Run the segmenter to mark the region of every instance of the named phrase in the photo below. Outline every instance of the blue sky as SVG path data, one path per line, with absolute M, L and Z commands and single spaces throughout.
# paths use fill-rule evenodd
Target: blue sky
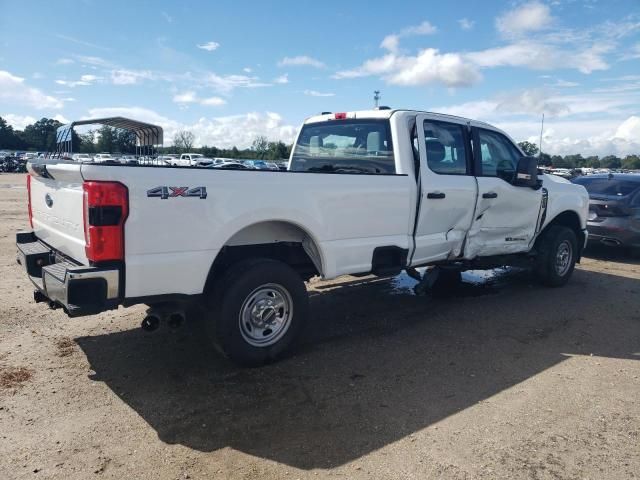
M 0 115 L 18 128 L 45 115 L 65 120 L 118 114 L 159 123 L 165 128 L 168 140 L 181 127 L 194 131 L 199 144 L 246 147 L 257 134 L 290 142 L 303 118 L 323 110 L 340 111 L 370 108 L 374 89 L 382 90 L 382 103 L 394 107 L 432 110 L 466 116 L 496 123 L 518 140 L 538 138 L 542 111 L 546 113 L 545 150 L 551 153 L 622 154 L 640 151 L 640 2 L 636 0 L 568 0 L 515 2 L 429 2 L 311 1 L 245 2 L 234 1 L 198 2 L 50 1 L 0 0 Z

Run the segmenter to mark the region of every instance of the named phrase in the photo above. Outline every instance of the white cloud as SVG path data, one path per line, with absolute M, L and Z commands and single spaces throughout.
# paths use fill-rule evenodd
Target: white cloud
M 178 103 L 193 103 L 197 101 L 197 97 L 194 91 L 189 91 L 178 94 L 176 94 L 173 98 L 173 102 Z
M 111 70 L 111 82 L 116 85 L 131 85 L 136 84 L 140 82 L 145 79 L 151 79 L 154 77 L 152 72 L 147 70 L 138 71 L 138 70 L 119 69 L 117 70 Z
M 36 118 L 29 116 L 25 116 L 14 114 L 8 113 L 2 115 L 1 114 L 2 118 L 6 120 L 8 124 L 16 130 L 24 130 L 25 127 L 36 122 Z
M 241 115 L 201 118 L 196 123 L 180 123 L 163 116 L 154 111 L 138 107 L 114 107 L 110 108 L 97 108 L 89 110 L 87 118 L 95 118 L 115 116 L 123 116 L 129 118 L 133 118 L 162 126 L 164 130 L 165 145 L 170 145 L 175 132 L 184 129 L 191 131 L 195 134 L 196 138 L 195 146 L 212 145 L 222 148 L 229 148 L 233 146 L 240 148 L 248 148 L 256 137 L 262 135 L 271 140 L 281 140 L 286 143 L 291 143 L 295 138 L 298 127 L 285 123 L 279 114 L 272 112 L 252 112 Z
M 73 57 L 79 62 L 86 65 L 98 67 L 111 68 L 115 68 L 116 66 L 115 64 L 101 57 L 96 56 L 76 55 Z
M 280 76 L 279 76 L 273 80 L 274 83 L 279 84 L 287 84 L 289 83 L 288 74 L 287 75 L 286 73 Z
M 226 104 L 225 100 L 219 97 L 215 97 L 201 98 L 193 91 L 185 91 L 185 92 L 177 94 L 173 97 L 173 102 L 180 104 L 198 103 L 205 106 L 221 106 Z
M 75 63 L 73 62 L 75 61 L 69 58 L 61 58 L 56 61 L 56 65 L 67 65 Z
M 203 77 L 196 80 L 206 85 L 221 93 L 228 93 L 237 88 L 252 88 L 267 87 L 273 85 L 269 83 L 260 82 L 259 78 L 254 76 L 240 75 L 218 75 L 214 73 L 208 73 Z
M 331 97 L 335 96 L 335 93 L 325 92 L 321 92 L 314 90 L 305 90 L 304 93 L 305 95 L 317 97 Z
M 459 25 L 462 30 L 470 30 L 474 28 L 475 22 L 467 18 L 463 18 L 458 20 Z
M 396 52 L 399 48 L 400 37 L 396 34 L 391 34 L 384 37 L 384 38 L 379 46 L 391 52 Z
M 213 51 L 217 50 L 220 46 L 219 42 L 210 41 L 203 44 L 199 44 L 198 43 L 197 48 L 202 49 L 208 51 Z
M 45 94 L 39 89 L 27 86 L 24 82 L 24 78 L 13 75 L 7 71 L 0 70 L 0 103 L 7 104 L 21 105 L 37 109 L 61 109 L 64 102 L 57 98 Z
M 381 42 L 380 47 L 392 52 L 396 52 L 399 48 L 400 39 L 406 37 L 422 35 L 429 35 L 437 33 L 437 28 L 427 21 L 423 21 L 422 23 L 416 26 L 412 26 L 402 29 L 400 33 L 387 35 Z
M 243 67 L 243 71 L 246 73 L 252 73 L 253 69 L 249 67 L 245 67 L 244 69 Z
M 55 83 L 69 87 L 73 88 L 77 86 L 88 86 L 94 84 L 95 82 L 102 81 L 102 77 L 90 74 L 85 74 L 80 76 L 80 80 L 69 80 L 59 79 L 55 81 Z
M 57 115 L 53 116 L 53 119 L 58 121 L 62 123 L 63 124 L 67 124 L 71 122 L 67 119 L 67 118 L 60 114 L 55 114 Z
M 416 26 L 411 26 L 403 29 L 400 34 L 401 37 L 417 35 L 428 35 L 433 34 L 437 32 L 437 28 L 427 21 L 423 21 L 422 23 Z
M 505 66 L 529 68 L 535 70 L 551 70 L 561 68 L 567 68 L 576 69 L 583 73 L 587 74 L 600 70 L 605 70 L 609 68 L 604 56 L 614 48 L 612 44 L 607 43 L 597 44 L 579 49 L 563 49 L 547 43 L 523 40 L 518 42 L 499 47 L 473 52 L 465 54 L 465 58 L 482 68 L 491 68 Z
M 172 23 L 173 21 L 173 17 L 166 12 L 164 11 L 162 11 L 161 14 L 164 19 L 169 23 Z
M 202 105 L 209 106 L 221 106 L 226 104 L 225 100 L 219 97 L 213 97 L 205 98 L 200 100 L 200 104 Z
M 640 142 L 640 116 L 631 116 L 620 125 L 617 130 L 614 137 L 617 138 L 629 141 Z
M 460 54 L 454 53 L 441 54 L 437 49 L 428 48 L 421 51 L 415 56 L 405 56 L 392 53 L 366 61 L 362 66 L 352 70 L 338 72 L 332 77 L 337 79 L 362 77 L 372 75 L 380 75 L 388 84 L 411 86 L 439 83 L 448 87 L 470 86 L 480 80 L 481 76 L 477 68 L 470 62 L 466 62 Z
M 508 37 L 518 37 L 530 32 L 539 31 L 550 27 L 554 20 L 551 14 L 550 8 L 546 5 L 537 1 L 532 1 L 518 6 L 512 10 L 502 15 L 496 19 L 496 27 L 502 34 Z
M 305 55 L 290 57 L 286 57 L 281 60 L 278 64 L 279 67 L 286 66 L 308 66 L 316 68 L 324 68 L 325 64 L 319 60 L 309 56 Z

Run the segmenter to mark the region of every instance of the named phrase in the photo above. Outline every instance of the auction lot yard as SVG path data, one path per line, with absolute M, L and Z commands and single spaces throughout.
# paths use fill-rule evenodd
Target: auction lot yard
M 405 279 L 345 278 L 310 285 L 312 314 L 307 331 L 291 357 L 260 369 L 240 369 L 208 350 L 191 328 L 144 333 L 139 327 L 145 307 L 141 306 L 73 320 L 32 300 L 32 288 L 15 260 L 14 232 L 27 226 L 24 175 L 2 174 L 0 184 L 0 478 L 272 479 L 289 478 L 597 479 L 640 478 L 640 263 L 620 253 L 599 249 L 589 251 L 568 286 L 557 290 L 540 287 L 525 273 L 509 271 L 486 283 L 473 283 L 471 278 L 447 298 L 414 297 Z

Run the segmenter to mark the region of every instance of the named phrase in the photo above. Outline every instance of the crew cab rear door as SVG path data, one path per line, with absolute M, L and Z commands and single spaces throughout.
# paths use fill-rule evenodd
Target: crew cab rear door
M 474 220 L 466 242 L 464 255 L 467 259 L 477 256 L 490 256 L 528 251 L 535 235 L 542 199 L 542 189 L 535 190 L 528 187 L 518 187 L 513 185 L 518 161 L 523 155 L 510 139 L 498 131 L 486 128 L 473 127 L 474 155 L 474 165 L 479 191 Z
M 454 258 L 460 255 L 466 235 L 471 225 L 477 197 L 477 184 L 472 172 L 472 161 L 471 140 L 466 122 L 454 118 L 444 121 L 439 117 L 422 114 L 416 116 L 416 131 L 413 137 L 414 151 L 419 151 L 420 161 L 419 179 L 421 195 L 415 230 L 415 250 L 411 260 L 411 265 L 417 266 L 435 261 Z

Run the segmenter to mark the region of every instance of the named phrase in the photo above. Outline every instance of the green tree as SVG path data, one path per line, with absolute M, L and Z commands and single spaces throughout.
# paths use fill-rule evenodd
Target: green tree
M 524 142 L 519 142 L 518 145 L 523 151 L 526 155 L 532 157 L 536 155 L 539 151 L 538 147 L 533 143 L 528 141 L 522 141 Z
M 264 159 L 269 149 L 269 144 L 268 139 L 264 136 L 259 136 L 254 139 L 252 143 L 251 150 L 255 152 L 257 158 Z
M 538 161 L 539 166 L 551 166 L 553 165 L 552 158 L 549 154 L 545 153 L 540 153 Z
M 617 157 L 613 155 L 603 157 L 600 161 L 600 163 L 603 168 L 607 168 L 614 169 L 620 168 L 622 163 L 620 158 Z
M 108 153 L 115 152 L 117 148 L 117 137 L 116 130 L 104 124 L 98 131 L 97 152 L 104 152 Z
M 192 132 L 185 130 L 181 130 L 175 134 L 173 139 L 174 145 L 179 152 L 181 151 L 184 152 L 191 151 L 195 140 L 195 136 Z
M 564 168 L 578 168 L 583 167 L 585 163 L 585 159 L 583 158 L 581 154 L 576 154 L 572 155 L 568 155 L 564 157 L 564 161 L 570 166 Z
M 633 170 L 640 170 L 640 156 L 636 155 L 629 155 L 623 159 L 622 164 L 622 168 Z
M 267 157 L 271 160 L 281 160 L 287 158 L 288 149 L 286 144 L 281 141 L 276 142 L 269 142 L 268 147 L 268 152 Z
M 58 127 L 62 126 L 62 123 L 53 119 L 43 118 L 32 124 L 27 126 L 21 134 L 21 136 L 26 148 L 38 151 L 46 151 L 55 149 L 56 133 Z
M 600 160 L 598 156 L 590 156 L 585 159 L 585 166 L 591 168 L 600 168 L 601 164 L 600 165 Z
M 20 142 L 20 138 L 9 124 L 0 116 L 0 148 L 13 149 L 21 148 Z

